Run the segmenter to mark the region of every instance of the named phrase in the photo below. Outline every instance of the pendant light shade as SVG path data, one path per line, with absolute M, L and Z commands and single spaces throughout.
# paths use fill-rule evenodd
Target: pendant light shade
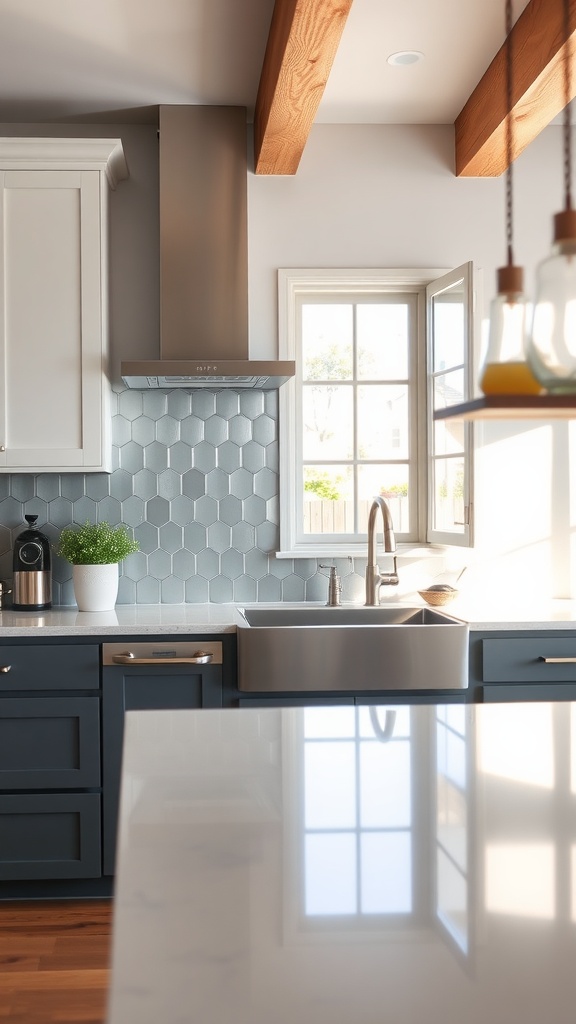
M 534 312 L 531 336 L 528 345 L 528 357 L 535 376 L 547 390 L 553 393 L 576 392 L 576 211 L 569 209 L 556 215 L 554 219 L 554 241 L 551 255 L 540 263 L 537 269 Z
M 541 389 L 526 360 L 525 350 L 529 319 L 530 305 L 523 291 L 523 268 L 510 264 L 497 270 L 497 294 L 491 302 L 488 346 L 479 386 L 486 395 L 503 394 L 538 394 Z

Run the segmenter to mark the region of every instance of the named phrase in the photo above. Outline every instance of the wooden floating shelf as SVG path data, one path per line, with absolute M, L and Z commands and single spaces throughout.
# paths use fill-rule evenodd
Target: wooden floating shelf
M 510 395 L 496 395 L 483 397 L 435 411 L 434 420 L 454 418 L 470 420 L 553 419 L 576 419 L 576 393 L 557 395 L 547 394 L 536 396 Z

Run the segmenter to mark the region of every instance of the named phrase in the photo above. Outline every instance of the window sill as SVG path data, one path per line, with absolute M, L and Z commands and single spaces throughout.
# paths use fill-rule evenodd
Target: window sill
M 274 552 L 274 557 L 278 559 L 297 559 L 316 558 L 320 559 L 349 558 L 367 558 L 367 542 L 362 544 L 340 545 L 314 545 L 298 547 L 292 550 Z M 453 550 L 449 545 L 400 543 L 397 546 L 395 554 L 400 558 L 420 559 L 427 558 L 441 558 L 446 556 L 447 552 Z M 381 543 L 378 543 L 378 557 L 388 557 L 389 553 L 383 552 Z

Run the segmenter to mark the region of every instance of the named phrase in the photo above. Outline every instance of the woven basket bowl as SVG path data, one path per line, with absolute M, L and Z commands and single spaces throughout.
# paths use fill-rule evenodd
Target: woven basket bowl
M 458 590 L 449 591 L 419 590 L 418 593 L 427 603 L 433 606 L 442 606 L 448 604 L 457 596 Z

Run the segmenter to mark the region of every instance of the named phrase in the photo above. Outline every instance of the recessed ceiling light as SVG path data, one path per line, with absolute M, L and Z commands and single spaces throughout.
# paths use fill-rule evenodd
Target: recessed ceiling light
M 388 56 L 387 61 L 391 66 L 407 66 L 419 62 L 424 58 L 424 54 L 422 52 L 414 50 L 407 50 L 405 51 L 399 51 Z

